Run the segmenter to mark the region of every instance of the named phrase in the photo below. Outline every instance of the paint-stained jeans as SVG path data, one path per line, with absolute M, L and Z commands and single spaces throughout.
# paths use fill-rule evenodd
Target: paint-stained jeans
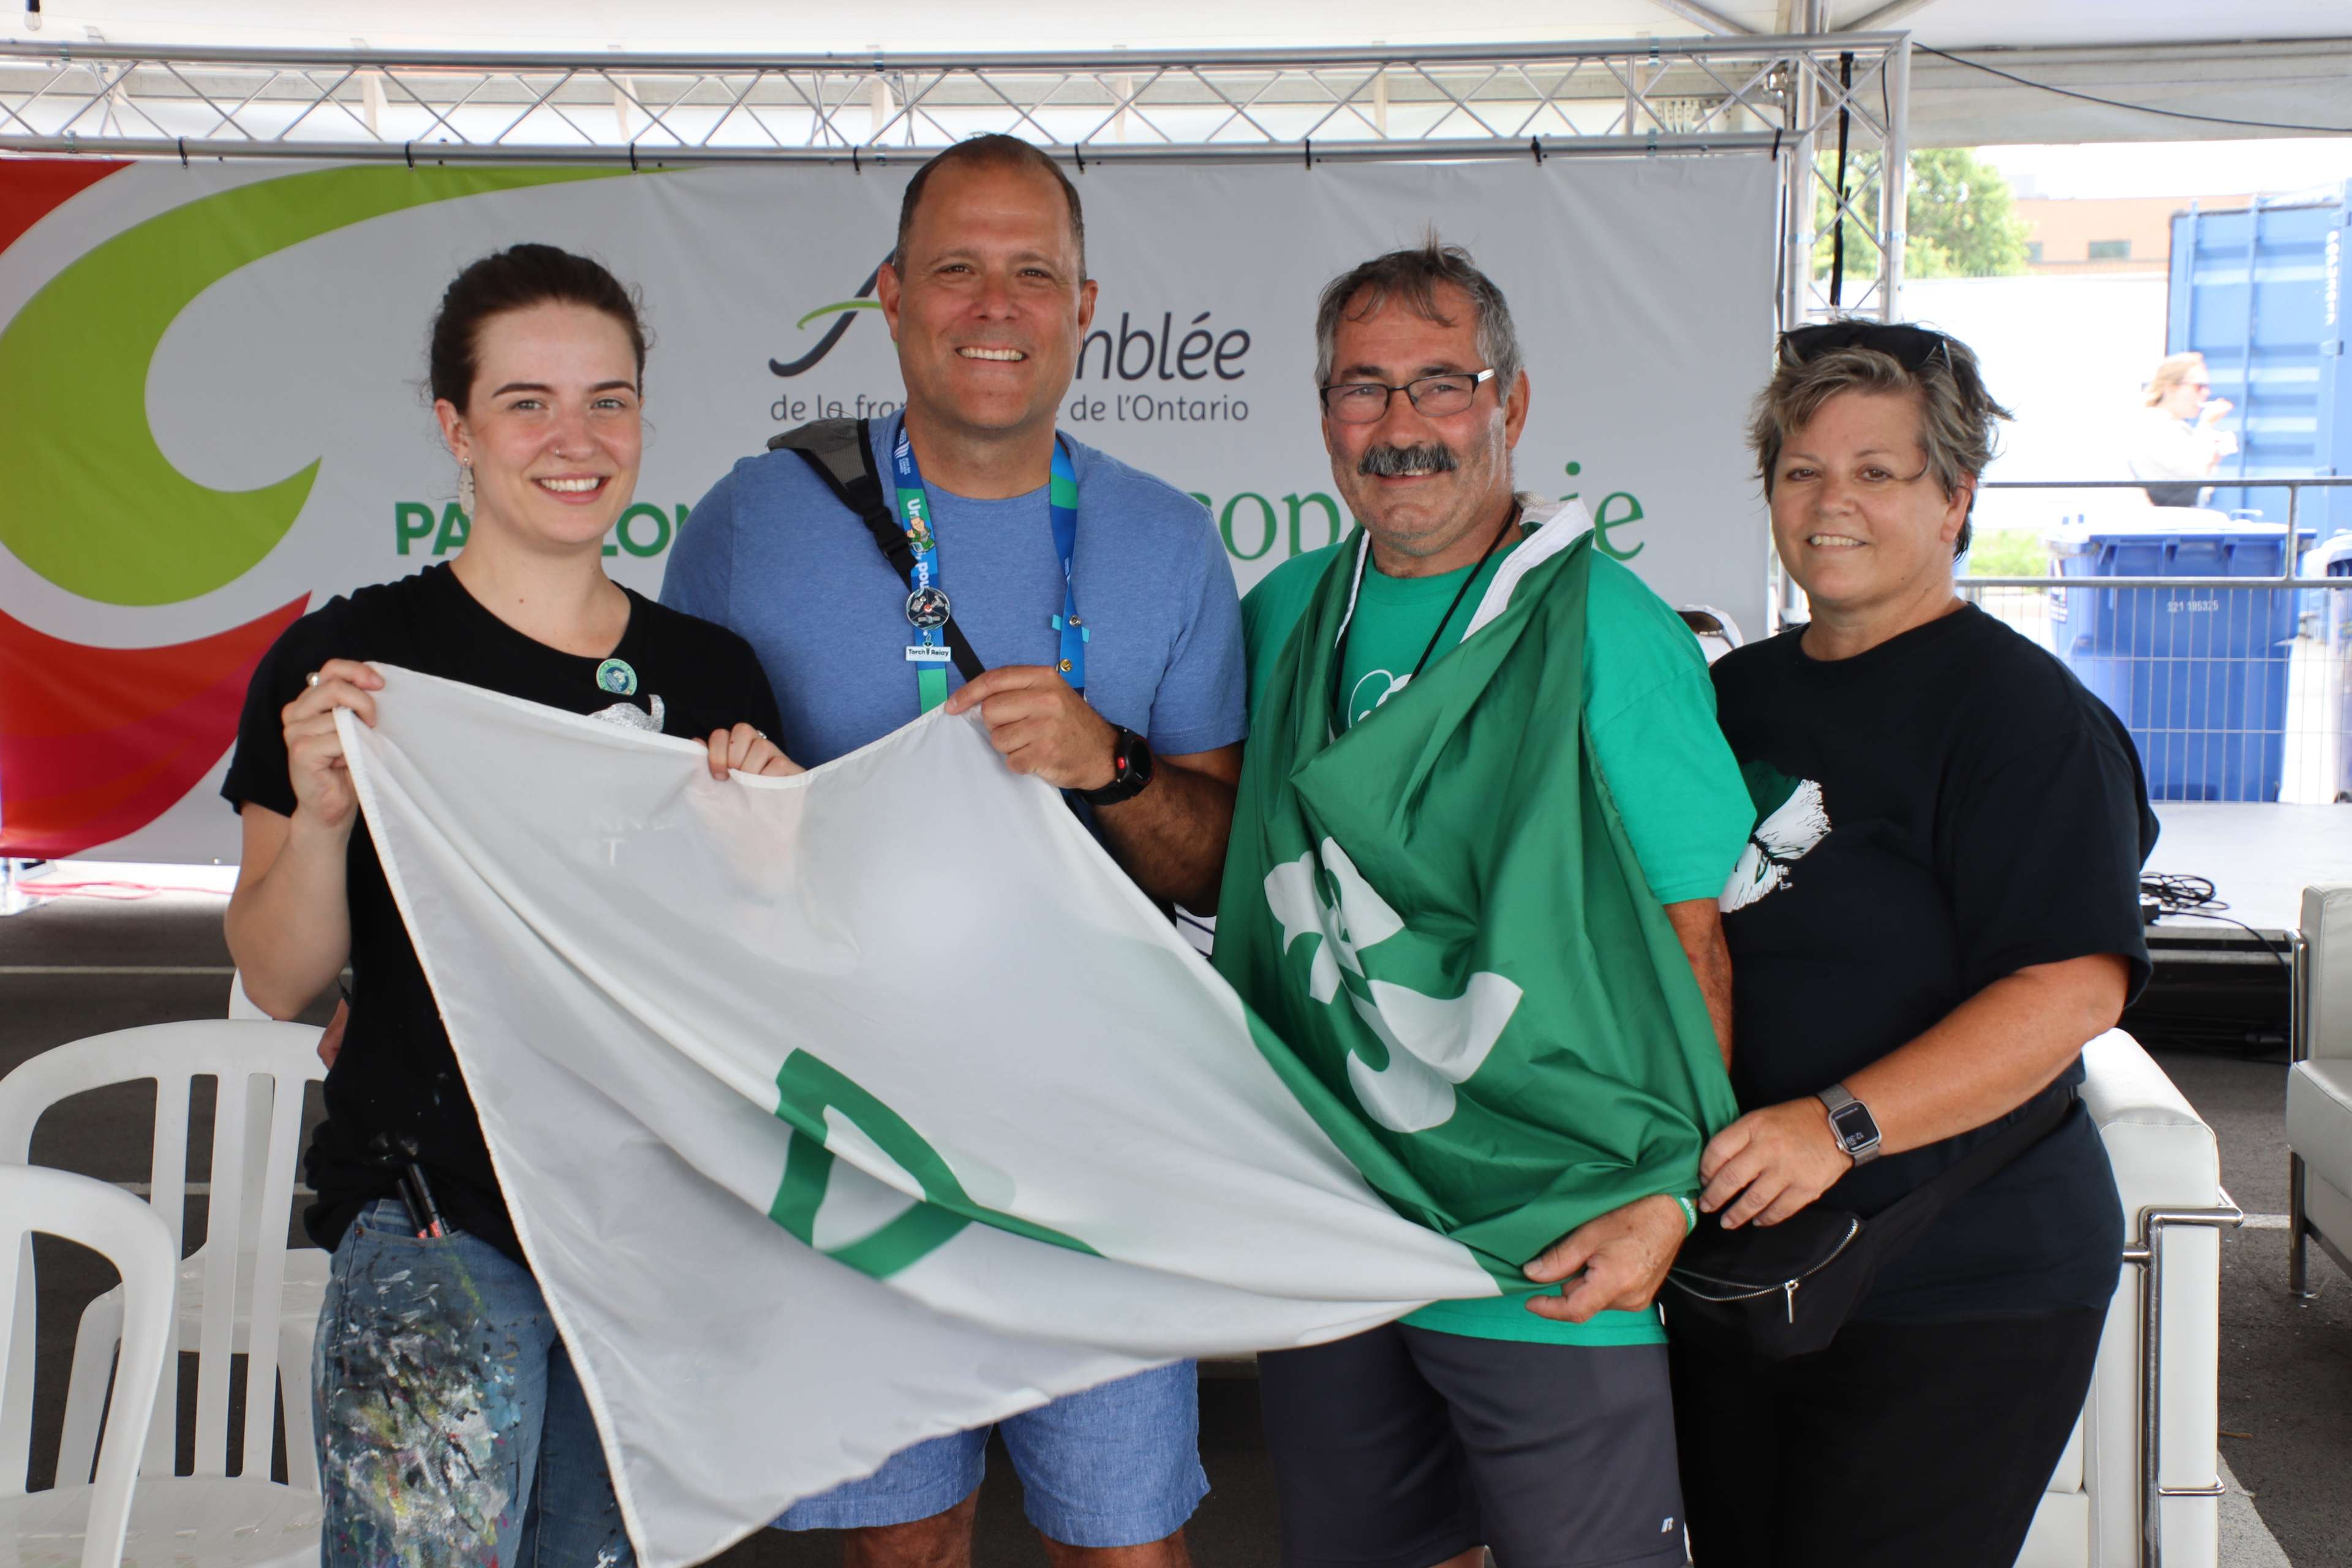
M 536 1282 L 526 1269 L 486 1243 L 463 1235 L 419 1241 L 397 1201 L 372 1203 L 335 1249 L 317 1339 L 313 1384 L 325 1508 L 321 1568 L 628 1568 L 634 1560 L 585 1398 Z

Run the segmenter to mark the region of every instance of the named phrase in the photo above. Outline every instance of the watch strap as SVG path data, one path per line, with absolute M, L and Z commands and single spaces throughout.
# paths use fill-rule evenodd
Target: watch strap
M 1859 1166 L 1878 1157 L 1881 1137 L 1874 1117 L 1864 1104 L 1841 1083 L 1832 1084 L 1815 1096 L 1824 1106 L 1829 1114 L 1832 1132 L 1840 1145 Z M 1852 1139 L 1839 1125 L 1839 1114 L 1849 1108 L 1860 1110 L 1871 1128 L 1870 1135 L 1865 1139 Z
M 1149 784 L 1155 766 L 1147 739 L 1124 727 L 1114 725 L 1114 778 L 1102 788 L 1076 792 L 1080 798 L 1094 805 L 1117 805 L 1133 797 Z

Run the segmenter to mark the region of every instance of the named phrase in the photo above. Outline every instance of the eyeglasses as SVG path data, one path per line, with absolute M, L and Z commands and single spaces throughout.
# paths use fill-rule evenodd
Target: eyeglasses
M 1341 424 L 1369 424 L 1383 417 L 1395 393 L 1403 391 L 1417 412 L 1436 418 L 1461 413 L 1471 407 L 1478 386 L 1496 376 L 1492 367 L 1474 372 L 1457 372 L 1423 376 L 1397 385 L 1374 383 L 1329 384 L 1319 388 L 1320 400 L 1326 416 Z
M 1948 335 L 1908 324 L 1876 322 L 1851 318 L 1792 329 L 1781 336 L 1781 353 L 1790 363 L 1803 363 L 1822 353 L 1855 347 L 1885 353 L 1907 370 L 1917 372 L 1940 354 L 1949 367 L 1952 363 Z

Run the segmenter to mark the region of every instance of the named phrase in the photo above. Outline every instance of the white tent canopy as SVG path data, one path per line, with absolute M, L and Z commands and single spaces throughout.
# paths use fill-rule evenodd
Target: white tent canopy
M 1371 43 L 1399 47 L 1907 28 L 1926 48 L 1958 52 L 2035 83 L 2187 114 L 2320 129 L 2352 127 L 2352 9 L 2334 0 L 1571 0 L 1535 8 L 1518 0 L 1465 0 L 1439 8 L 1420 0 L 1356 0 L 1340 28 L 1330 6 L 1300 0 L 1203 0 L 1106 7 L 1088 0 L 1036 0 L 1013 11 L 933 0 L 866 8 L 740 0 L 683 0 L 656 6 L 614 0 L 514 0 L 492 8 L 467 0 L 409 0 L 395 8 L 364 0 L 244 0 L 238 6 L 194 8 L 162 0 L 42 0 L 37 19 L 23 0 L 7 0 L 0 38 L 220 47 L 852 55 L 1114 49 L 1204 51 Z M 1914 66 L 1911 110 L 1913 144 L 2158 140 L 2294 133 L 2110 109 L 2003 79 L 1923 50 Z
M 1910 29 L 1920 42 L 1942 48 L 2106 47 L 2345 37 L 2352 27 L 2342 0 L 1567 0 L 1533 7 L 1519 0 L 1464 0 L 1438 9 L 1421 0 L 1359 0 L 1340 12 L 1312 0 L 1194 0 L 1106 7 L 1088 0 L 1032 0 L 1015 11 L 971 5 L 963 0 L 906 0 L 887 7 L 860 8 L 757 0 L 677 0 L 655 6 L 624 0 L 512 0 L 494 8 L 466 0 L 243 0 L 236 7 L 193 7 L 169 0 L 41 0 L 46 31 L 77 33 L 95 26 L 108 41 L 257 47 L 343 47 L 362 37 L 373 46 L 555 51 L 615 47 L 633 51 L 938 52 L 1321 47 L 1370 41 L 1397 45 L 1596 40 L 1746 31 L 1759 34 Z M 23 29 L 23 0 L 8 0 L 12 24 Z

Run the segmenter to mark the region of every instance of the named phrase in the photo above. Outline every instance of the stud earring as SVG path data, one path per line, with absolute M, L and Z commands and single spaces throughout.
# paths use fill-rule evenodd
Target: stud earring
M 477 505 L 473 468 L 469 459 L 461 459 L 457 489 L 457 500 L 460 510 L 470 520 Z

